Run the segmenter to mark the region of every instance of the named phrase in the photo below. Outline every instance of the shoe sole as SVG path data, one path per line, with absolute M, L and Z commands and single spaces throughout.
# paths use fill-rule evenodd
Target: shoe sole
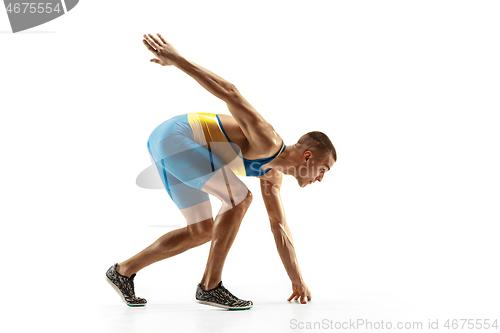
M 146 305 L 147 304 L 130 304 L 126 301 L 118 287 L 109 279 L 107 275 L 105 275 L 104 278 L 117 293 L 125 304 L 130 307 L 142 307 Z
M 230 310 L 244 310 L 251 309 L 253 305 L 245 307 L 233 307 L 227 306 L 212 302 L 196 300 L 197 303 L 207 305 L 225 309 Z

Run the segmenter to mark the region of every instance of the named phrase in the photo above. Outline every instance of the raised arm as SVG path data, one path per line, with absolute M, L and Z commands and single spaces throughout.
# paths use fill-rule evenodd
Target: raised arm
M 197 64 L 182 57 L 178 51 L 159 34 L 157 38 L 151 34 L 143 36 L 146 47 L 158 58 L 150 60 L 164 66 L 173 65 L 196 80 L 202 86 L 208 91 L 218 98 L 226 102 L 229 110 L 244 133 L 249 140 L 256 139 L 262 135 L 263 131 L 267 130 L 271 127 L 240 93 L 233 84 L 229 82 L 210 71 Z
M 208 91 L 225 102 L 230 112 L 240 126 L 246 137 L 251 140 L 253 136 L 261 135 L 261 131 L 256 131 L 259 125 L 268 125 L 263 118 L 250 104 L 241 94 L 233 84 L 218 76 L 212 72 L 193 62 L 181 57 L 175 66 L 193 78 Z
M 286 222 L 285 214 L 280 195 L 280 191 L 282 180 L 282 173 L 276 170 L 271 170 L 268 174 L 272 173 L 269 178 L 265 179 L 261 178 L 260 182 L 263 199 L 269 216 L 271 227 L 275 240 L 277 249 L 286 271 L 292 283 L 293 294 L 287 299 L 289 301 L 293 299 L 296 300 L 300 297 L 300 302 L 304 304 L 311 299 L 311 294 L 303 279 L 298 263 L 292 237 L 291 232 Z

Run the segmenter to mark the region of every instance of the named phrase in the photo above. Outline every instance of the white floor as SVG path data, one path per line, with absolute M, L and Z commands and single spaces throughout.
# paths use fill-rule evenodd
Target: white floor
M 470 299 L 462 298 L 460 302 L 453 300 L 439 302 L 437 298 L 425 300 L 372 291 L 343 290 L 342 286 L 333 284 L 330 288 L 325 284 L 314 285 L 314 300 L 306 305 L 285 301 L 288 295 L 285 280 L 271 280 L 266 284 L 244 285 L 235 281 L 226 283 L 238 296 L 254 300 L 254 309 L 243 311 L 228 311 L 194 303 L 194 285 L 178 279 L 171 287 L 167 278 L 158 277 L 151 281 L 137 280 L 138 294 L 148 298 L 149 304 L 142 308 L 132 308 L 125 306 L 111 288 L 104 282 L 91 293 L 80 295 L 71 292 L 71 303 L 45 304 L 38 302 L 21 305 L 19 321 L 14 325 L 19 332 L 38 331 L 41 327 L 54 332 L 208 332 L 277 332 L 325 330 L 333 330 L 336 325 L 348 325 L 351 321 L 358 324 L 356 331 L 380 331 L 376 325 L 397 325 L 401 323 L 408 325 L 422 325 L 418 331 L 427 331 L 429 320 L 439 320 L 441 332 L 446 319 L 458 319 L 478 315 L 481 319 L 498 317 L 498 304 L 479 304 Z M 374 326 L 367 330 L 368 321 Z
M 202 274 L 208 250 L 208 244 L 152 265 L 138 273 L 135 282 L 137 295 L 148 299 L 148 306 L 141 308 L 127 307 L 104 279 L 104 272 L 113 263 L 111 257 L 123 257 L 117 252 L 129 252 L 118 238 L 108 244 L 96 238 L 97 242 L 89 246 L 90 256 L 82 267 L 78 265 L 79 260 L 59 263 L 30 283 L 27 276 L 19 276 L 5 296 L 13 301 L 3 310 L 11 332 L 51 331 L 58 332 L 245 332 L 334 331 L 337 325 L 356 323 L 356 331 L 380 331 L 379 325 L 422 325 L 418 331 L 427 331 L 430 320 L 439 320 L 441 332 L 446 319 L 476 318 L 483 319 L 499 317 L 498 289 L 492 289 L 492 283 L 463 285 L 460 289 L 453 281 L 426 273 L 427 279 L 410 272 L 416 278 L 403 280 L 393 272 L 385 276 L 381 271 L 366 272 L 362 263 L 351 265 L 339 265 L 340 257 L 331 254 L 331 260 L 325 261 L 326 255 L 312 257 L 311 252 L 301 255 L 303 274 L 313 294 L 313 300 L 306 305 L 286 301 L 291 291 L 291 286 L 275 250 L 264 255 L 265 241 L 260 249 L 248 250 L 246 237 L 239 235 L 227 260 L 223 278 L 224 285 L 237 296 L 254 302 L 253 309 L 242 311 L 229 311 L 195 303 L 194 295 L 196 286 Z M 143 226 L 136 231 L 134 248 L 147 244 L 148 239 L 169 229 Z M 93 252 L 109 246 L 108 253 Z M 37 261 L 32 261 L 33 272 L 38 270 Z M 112 230 L 105 229 L 105 233 L 112 234 Z M 463 283 L 463 276 L 456 279 Z M 403 329 L 410 332 L 418 329 Z M 29 265 L 23 268 L 30 271 Z M 130 230 L 129 237 L 134 237 Z
M 330 279 L 313 279 L 309 282 L 314 299 L 305 305 L 295 302 L 286 302 L 290 289 L 288 279 L 282 273 L 282 278 L 256 278 L 256 283 L 252 284 L 251 274 L 239 280 L 235 277 L 224 282 L 237 296 L 254 301 L 254 308 L 246 311 L 228 311 L 194 303 L 194 283 L 187 281 L 192 279 L 175 278 L 175 285 L 169 286 L 167 277 L 148 275 L 149 283 L 145 286 L 145 281 L 137 280 L 137 293 L 149 299 L 149 304 L 143 308 L 127 308 L 109 287 L 102 292 L 107 302 L 92 309 L 80 310 L 88 313 L 90 320 L 88 328 L 94 331 L 98 328 L 105 332 L 162 332 L 166 331 L 185 332 L 278 332 L 324 330 L 340 329 L 335 325 L 346 325 L 356 322 L 356 331 L 379 331 L 379 325 L 420 325 L 407 330 L 427 331 L 429 322 L 439 320 L 440 331 L 445 330 L 444 326 L 446 319 L 470 318 L 475 319 L 498 318 L 499 302 L 487 294 L 477 295 L 463 290 L 447 293 L 443 290 L 434 290 L 418 295 L 410 290 L 397 290 L 401 285 L 390 291 L 379 290 L 336 283 L 335 270 L 329 270 Z M 167 270 L 160 267 L 158 271 Z

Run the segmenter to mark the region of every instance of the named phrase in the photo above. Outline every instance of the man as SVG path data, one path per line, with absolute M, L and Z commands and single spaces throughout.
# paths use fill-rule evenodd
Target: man
M 245 185 L 236 175 L 252 176 L 260 179 L 261 189 L 279 254 L 292 283 L 292 294 L 288 300 L 299 300 L 304 304 L 311 299 L 311 293 L 304 281 L 297 261 L 290 230 L 286 222 L 280 195 L 280 191 L 283 175 L 291 175 L 297 179 L 299 186 L 304 187 L 317 181 L 321 182 L 326 172 L 330 170 L 337 158 L 335 149 L 328 137 L 320 132 L 310 132 L 302 136 L 295 145 L 287 146 L 273 128 L 243 97 L 234 85 L 202 67 L 182 57 L 178 51 L 158 33 L 158 37 L 144 34 L 143 44 L 157 57 L 150 60 L 163 66 L 174 66 L 189 75 L 211 93 L 225 102 L 232 116 L 220 114 L 202 113 L 191 113 L 174 117 L 159 125 L 153 132 L 148 141 L 148 149 L 168 193 L 187 220 L 187 227 L 172 231 L 164 235 L 151 245 L 131 258 L 109 268 L 106 274 L 108 280 L 128 306 L 144 306 L 147 300 L 135 296 L 133 280 L 138 271 L 151 264 L 211 241 L 210 253 L 204 275 L 196 291 L 196 300 L 200 303 L 230 309 L 250 309 L 254 303 L 236 298 L 222 285 L 221 276 L 225 259 L 238 231 L 241 222 L 252 200 L 252 194 Z M 221 208 L 214 221 L 208 194 L 216 196 L 223 202 Z

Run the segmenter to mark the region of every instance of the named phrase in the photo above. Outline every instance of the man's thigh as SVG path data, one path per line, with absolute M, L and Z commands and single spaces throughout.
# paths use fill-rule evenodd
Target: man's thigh
M 208 193 L 202 191 L 196 188 L 191 187 L 180 180 L 167 170 L 164 166 L 163 160 L 154 162 L 160 175 L 160 177 L 167 192 L 173 201 L 186 219 L 188 225 L 212 218 L 212 209 Z

